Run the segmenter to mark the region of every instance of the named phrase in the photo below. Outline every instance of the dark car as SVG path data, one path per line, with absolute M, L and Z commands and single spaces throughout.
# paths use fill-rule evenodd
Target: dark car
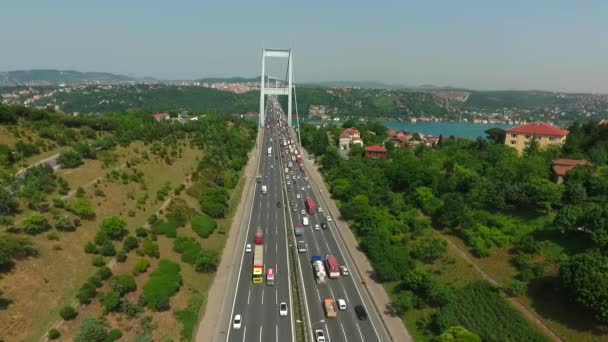
M 321 224 L 321 228 L 324 229 L 324 230 L 328 228 L 328 224 L 326 222 L 322 222 Z
M 278 202 L 277 200 L 276 204 L 277 208 L 281 208 L 282 207 L 281 202 Z
M 357 305 L 354 309 L 357 316 L 359 320 L 367 320 L 368 318 L 367 314 L 364 307 L 361 305 Z
M 291 207 L 292 206 L 295 206 L 296 204 L 296 203 L 292 201 L 293 202 L 290 202 Z

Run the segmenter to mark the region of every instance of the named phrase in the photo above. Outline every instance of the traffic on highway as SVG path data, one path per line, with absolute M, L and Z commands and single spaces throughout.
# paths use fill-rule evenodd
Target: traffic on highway
M 262 136 L 258 169 L 255 185 L 254 202 L 251 207 L 237 280 L 236 289 L 225 341 L 295 341 L 296 324 L 306 324 L 306 329 L 311 339 L 318 342 L 331 341 L 389 341 L 358 274 L 351 272 L 352 261 L 346 253 L 346 248 L 335 229 L 334 221 L 319 196 L 319 190 L 305 170 L 302 157 L 287 124 L 277 101 L 269 101 L 269 110 Z M 300 286 L 304 299 L 305 322 L 293 318 L 292 287 L 296 285 Z M 289 263 L 289 247 L 296 251 L 295 270 Z M 295 272 L 298 284 L 291 284 L 290 272 Z

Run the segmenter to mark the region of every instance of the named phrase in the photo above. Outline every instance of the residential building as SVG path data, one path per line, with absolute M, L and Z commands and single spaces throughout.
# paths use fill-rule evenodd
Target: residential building
M 577 166 L 592 166 L 592 164 L 586 160 L 564 159 L 556 159 L 552 161 L 552 173 L 554 181 L 559 184 L 563 183 L 564 177 L 567 172 L 571 170 Z
M 360 139 L 360 135 L 359 131 L 355 128 L 351 127 L 346 129 L 340 134 L 339 141 L 339 145 L 340 149 L 346 150 L 350 149 L 351 144 L 358 144 L 363 145 L 363 141 Z
M 373 145 L 365 148 L 365 157 L 369 159 L 384 159 L 386 158 L 387 150 L 384 146 L 378 145 Z
M 166 113 L 157 113 L 152 115 L 155 120 L 158 121 L 164 120 L 168 120 L 170 119 L 170 115 Z
M 565 142 L 568 131 L 548 123 L 542 122 L 534 122 L 510 128 L 506 132 L 504 144 L 513 147 L 521 154 L 534 138 L 537 140 L 541 149 L 545 148 L 552 145 L 556 145 L 560 146 Z
M 398 131 L 393 130 L 395 129 L 389 128 L 388 131 L 390 139 L 396 147 L 404 147 L 408 145 L 411 138 L 412 138 L 412 134 L 402 130 Z

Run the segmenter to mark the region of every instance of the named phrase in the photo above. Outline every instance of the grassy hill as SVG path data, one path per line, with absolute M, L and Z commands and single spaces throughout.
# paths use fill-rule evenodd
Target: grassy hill
M 0 86 L 8 86 L 21 85 L 32 82 L 53 84 L 82 82 L 87 81 L 101 81 L 105 82 L 114 81 L 127 81 L 133 79 L 127 76 L 103 72 L 82 72 L 70 70 L 57 70 L 49 69 L 47 70 L 41 69 L 39 70 L 21 70 L 4 72 L 0 72 Z

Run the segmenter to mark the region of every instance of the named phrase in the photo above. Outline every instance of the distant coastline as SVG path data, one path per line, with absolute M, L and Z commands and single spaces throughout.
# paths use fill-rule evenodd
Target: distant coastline
M 408 122 L 387 121 L 382 123 L 387 127 L 397 130 L 403 130 L 414 133 L 421 133 L 424 135 L 430 135 L 437 136 L 442 135 L 445 137 L 453 136 L 455 137 L 476 139 L 478 137 L 485 137 L 486 135 L 485 131 L 491 128 L 498 128 L 507 129 L 513 126 L 508 124 L 488 123 L 487 124 L 481 123 L 453 122 L 418 122 L 414 123 Z

